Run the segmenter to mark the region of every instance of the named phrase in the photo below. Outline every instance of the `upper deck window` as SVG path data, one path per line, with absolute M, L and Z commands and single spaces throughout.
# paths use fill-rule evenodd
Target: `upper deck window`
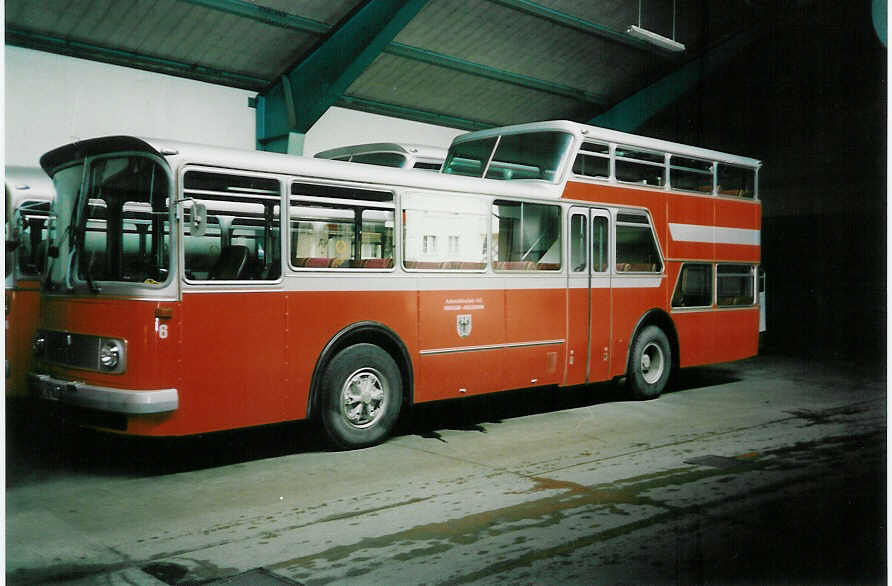
M 443 173 L 475 177 L 482 177 L 483 171 L 487 165 L 497 141 L 497 137 L 490 138 L 453 144 L 450 148 L 446 161 L 443 168 Z
M 610 175 L 610 158 L 609 145 L 603 144 L 586 142 L 581 147 L 573 165 L 573 172 L 577 175 L 607 179 Z
M 535 179 L 553 182 L 559 177 L 559 168 L 570 145 L 572 137 L 567 133 L 551 131 L 514 134 L 456 143 L 451 147 L 443 168 L 444 173 L 503 180 Z
M 719 195 L 733 196 L 747 198 L 755 198 L 755 172 L 753 169 L 725 164 L 718 164 L 717 183 L 717 190 Z
M 704 193 L 713 193 L 713 162 L 672 155 L 670 162 L 670 184 L 672 189 Z
M 616 179 L 619 181 L 644 185 L 662 187 L 665 182 L 665 154 L 617 146 L 615 153 L 615 169 Z

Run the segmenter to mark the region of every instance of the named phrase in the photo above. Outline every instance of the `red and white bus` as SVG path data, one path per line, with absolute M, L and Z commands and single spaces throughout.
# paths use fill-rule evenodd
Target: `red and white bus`
M 38 167 L 6 166 L 5 171 L 5 191 L 6 207 L 5 240 L 6 244 L 5 307 L 6 324 L 5 345 L 6 374 L 5 385 L 7 399 L 21 399 L 27 396 L 26 376 L 31 366 L 31 342 L 37 327 L 40 298 L 40 276 L 45 249 L 50 205 L 55 193 L 51 179 Z
M 128 434 L 175 436 L 309 418 L 320 419 L 330 438 L 341 447 L 368 446 L 385 439 L 403 408 L 412 404 L 529 387 L 561 387 L 625 377 L 633 396 L 650 399 L 661 394 L 674 368 L 746 358 L 758 352 L 759 310 L 755 293 L 760 251 L 758 160 L 556 120 L 469 133 L 453 141 L 441 174 L 119 136 L 77 142 L 45 154 L 40 163 L 55 182 L 57 220 L 46 274 L 41 325 L 33 344 L 40 363 L 30 379 L 38 397 L 63 404 L 88 425 Z

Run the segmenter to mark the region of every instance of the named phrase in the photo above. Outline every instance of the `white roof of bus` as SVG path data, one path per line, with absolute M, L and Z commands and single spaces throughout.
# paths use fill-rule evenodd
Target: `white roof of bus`
M 244 150 L 160 139 L 125 136 L 111 136 L 85 140 L 60 147 L 45 154 L 40 162 L 50 173 L 58 166 L 64 166 L 83 157 L 85 153 L 92 155 L 104 152 L 128 152 L 149 151 L 163 156 L 176 172 L 186 164 L 225 169 L 296 176 L 309 180 L 325 180 L 335 185 L 340 181 L 368 184 L 369 189 L 384 189 L 392 187 L 430 189 L 481 194 L 481 181 L 487 181 L 486 194 L 541 198 L 560 198 L 563 189 L 562 185 L 533 180 L 500 181 L 434 173 L 429 171 L 372 165 L 358 165 L 354 163 L 262 151 Z
M 445 160 L 447 149 L 428 145 L 409 143 L 372 143 L 344 146 L 325 150 L 315 153 L 314 158 L 333 158 L 361 154 L 385 152 L 392 152 L 409 155 L 419 158 L 441 161 Z
M 580 141 L 588 140 L 620 144 L 626 146 L 667 152 L 687 157 L 714 160 L 719 162 L 747 167 L 757 168 L 761 166 L 761 162 L 755 159 L 658 139 L 562 120 L 514 125 L 472 132 L 460 135 L 453 140 L 453 144 L 488 137 L 538 131 L 560 131 L 572 134 Z
M 55 191 L 53 183 L 49 176 L 39 167 L 11 166 L 5 166 L 5 186 L 7 209 L 13 209 L 22 201 L 32 200 L 37 201 L 51 201 L 55 196 Z

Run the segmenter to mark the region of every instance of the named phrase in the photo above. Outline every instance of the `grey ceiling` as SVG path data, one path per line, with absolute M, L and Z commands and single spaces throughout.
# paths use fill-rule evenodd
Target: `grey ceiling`
M 441 117 L 445 124 L 474 128 L 546 119 L 589 120 L 707 52 L 749 25 L 764 11 L 755 0 L 555 0 L 428 0 L 412 19 L 353 78 L 335 102 L 342 106 L 431 121 Z M 5 0 L 6 40 L 9 44 L 171 74 L 264 93 L 317 49 L 365 4 L 365 0 L 45 0 Z M 674 36 L 688 47 L 680 56 L 651 48 L 625 34 L 627 26 L 639 23 L 639 4 L 642 25 L 665 36 Z

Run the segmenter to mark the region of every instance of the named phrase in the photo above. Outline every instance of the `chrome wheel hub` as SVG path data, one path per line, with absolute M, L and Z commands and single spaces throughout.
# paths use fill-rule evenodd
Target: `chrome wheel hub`
M 385 410 L 387 402 L 387 393 L 386 380 L 377 370 L 370 368 L 363 368 L 350 375 L 346 380 L 342 388 L 341 397 L 341 413 L 347 423 L 355 428 L 366 428 L 375 424 L 381 417 Z
M 665 367 L 665 361 L 664 354 L 660 346 L 654 343 L 650 343 L 644 348 L 641 358 L 640 371 L 645 381 L 649 384 L 654 384 L 661 378 Z

